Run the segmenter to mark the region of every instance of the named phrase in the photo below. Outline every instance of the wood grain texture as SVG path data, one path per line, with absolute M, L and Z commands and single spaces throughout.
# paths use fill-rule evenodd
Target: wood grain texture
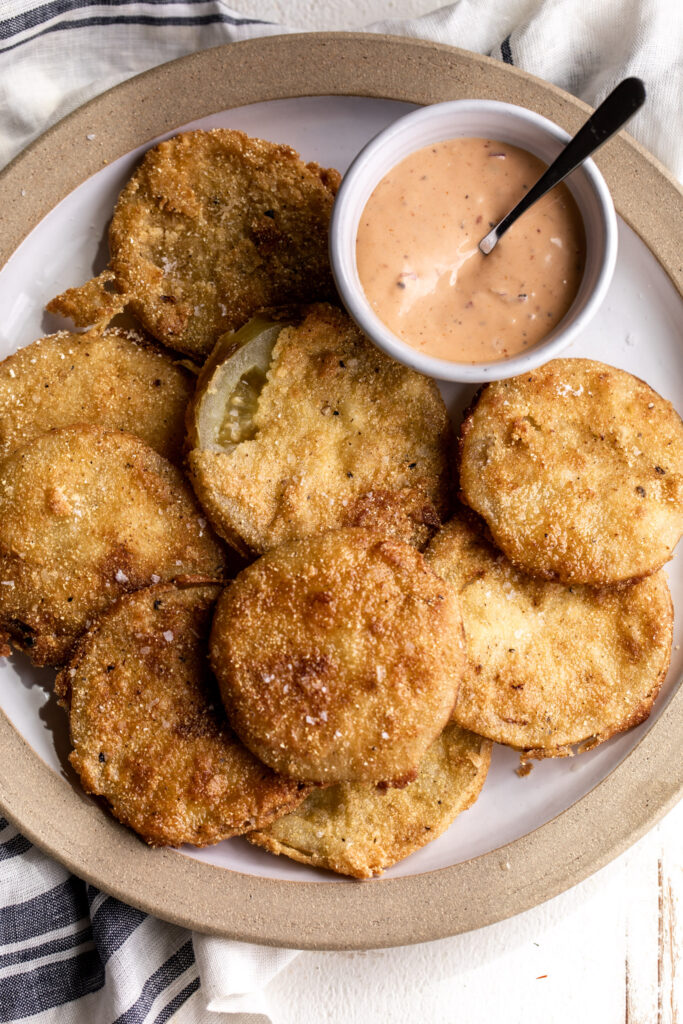
M 279 1024 L 368 1024 L 415 1024 L 416 1020 L 434 1024 L 650 1024 L 681 1024 L 683 1018 L 681 974 L 683 875 L 683 804 L 679 804 L 651 833 L 605 869 L 568 892 L 520 916 L 473 933 L 413 947 L 340 954 L 303 952 L 267 989 Z

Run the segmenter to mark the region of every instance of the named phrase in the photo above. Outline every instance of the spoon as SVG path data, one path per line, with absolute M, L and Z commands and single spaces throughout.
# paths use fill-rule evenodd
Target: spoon
M 541 177 L 514 207 L 478 244 L 479 251 L 485 256 L 489 254 L 506 231 L 529 207 L 559 183 L 621 128 L 643 104 L 646 96 L 644 84 L 638 77 L 631 77 L 624 80 L 609 94 L 579 131 L 569 142 Z

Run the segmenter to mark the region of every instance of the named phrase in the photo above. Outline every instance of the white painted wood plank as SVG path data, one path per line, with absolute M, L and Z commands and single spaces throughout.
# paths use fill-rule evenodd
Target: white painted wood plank
M 275 1024 L 410 1024 L 499 1024 L 683 1024 L 683 911 L 683 803 L 651 833 L 618 860 L 572 890 L 516 918 L 465 936 L 403 949 L 344 954 L 304 953 L 268 988 Z

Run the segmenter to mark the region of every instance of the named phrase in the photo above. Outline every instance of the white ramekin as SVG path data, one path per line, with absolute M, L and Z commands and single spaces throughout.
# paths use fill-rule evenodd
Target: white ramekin
M 586 264 L 579 291 L 567 314 L 544 339 L 526 352 L 501 361 L 476 364 L 458 363 L 425 355 L 402 341 L 379 319 L 367 299 L 360 282 L 356 262 L 356 238 L 361 214 L 374 188 L 393 166 L 419 148 L 455 137 L 481 137 L 516 145 L 550 164 L 571 137 L 553 122 L 525 108 L 497 101 L 471 99 L 447 102 L 423 107 L 397 120 L 363 148 L 345 175 L 334 205 L 330 229 L 330 258 L 336 285 L 348 312 L 372 341 L 394 358 L 427 375 L 443 380 L 477 382 L 506 378 L 530 370 L 557 356 L 586 326 L 604 298 L 614 270 L 617 248 L 617 221 L 609 190 L 593 161 L 588 160 L 565 180 L 583 218 L 586 240 Z

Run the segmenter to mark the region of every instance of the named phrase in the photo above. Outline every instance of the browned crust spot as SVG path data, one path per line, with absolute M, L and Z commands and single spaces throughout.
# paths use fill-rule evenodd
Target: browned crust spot
M 124 594 L 149 584 L 191 574 L 223 575 L 227 566 L 222 548 L 209 529 L 181 472 L 133 435 L 110 431 L 91 425 L 79 425 L 52 431 L 34 439 L 13 452 L 0 466 L 0 614 L 0 632 L 15 646 L 26 651 L 36 665 L 61 665 L 68 659 L 79 637 L 98 614 Z
M 205 654 L 214 605 L 222 586 L 197 577 L 178 584 L 160 584 L 125 596 L 104 613 L 81 640 L 71 663 L 58 675 L 57 692 L 69 707 L 71 734 L 74 747 L 70 760 L 79 774 L 85 791 L 103 799 L 112 814 L 154 846 L 190 844 L 201 846 L 271 823 L 277 816 L 295 808 L 308 793 L 304 786 L 277 776 L 245 750 L 229 728 Z
M 109 232 L 110 266 L 99 277 L 52 300 L 48 308 L 83 325 L 106 322 L 126 304 L 148 331 L 169 347 L 198 358 L 207 356 L 219 335 L 242 325 L 260 307 L 332 298 L 336 295 L 327 257 L 327 229 L 333 201 L 340 179 L 338 172 L 301 161 L 297 153 L 288 146 L 251 138 L 239 131 L 218 129 L 181 133 L 149 150 L 119 197 Z
M 427 568 L 421 555 L 411 545 L 360 529 L 346 529 L 278 547 L 241 572 L 219 601 L 211 641 L 212 662 L 233 727 L 246 745 L 274 769 L 292 777 L 314 782 L 358 781 L 404 785 L 451 713 L 463 664 L 462 629 L 459 605 L 450 588 Z

